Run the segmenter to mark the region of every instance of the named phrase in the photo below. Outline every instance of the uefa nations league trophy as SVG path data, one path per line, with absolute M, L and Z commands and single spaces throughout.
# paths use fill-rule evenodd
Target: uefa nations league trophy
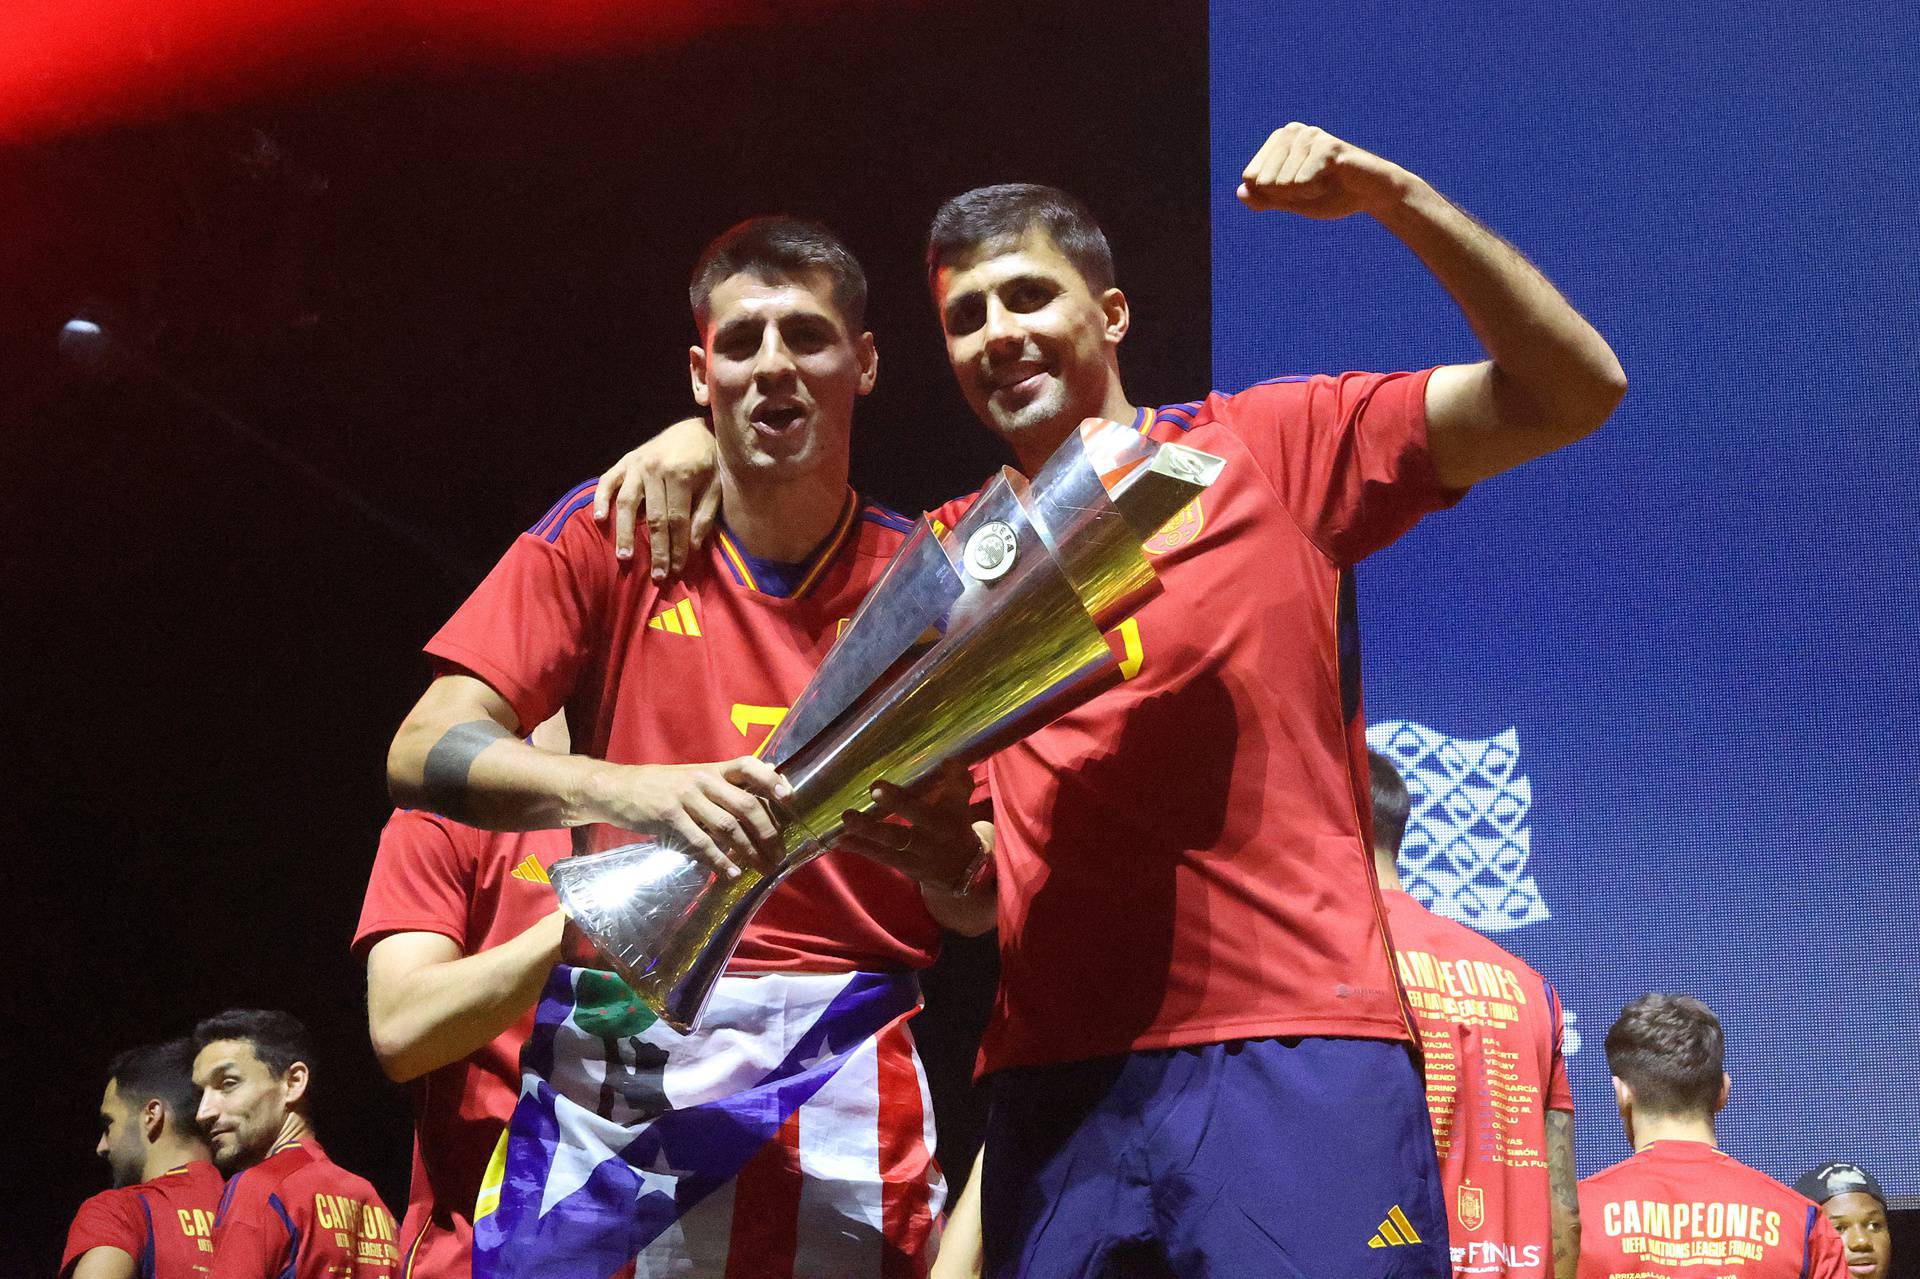
M 665 1021 L 682 1032 L 692 1028 L 755 910 L 787 875 L 832 848 L 843 834 L 843 812 L 871 810 L 870 785 L 880 779 L 911 788 L 949 761 L 971 764 L 1048 723 L 1096 691 L 1116 660 L 1104 633 L 1158 588 L 1141 546 L 1218 476 L 1222 459 L 1178 444 L 1160 444 L 1119 423 L 1088 418 L 1031 481 L 1004 468 L 953 531 L 941 536 L 922 518 L 762 751 L 794 788 L 791 797 L 772 804 L 785 852 L 770 875 L 747 868 L 730 880 L 670 844 L 601 827 L 594 840 L 621 846 L 561 860 L 549 872 L 564 907 L 603 960 Z

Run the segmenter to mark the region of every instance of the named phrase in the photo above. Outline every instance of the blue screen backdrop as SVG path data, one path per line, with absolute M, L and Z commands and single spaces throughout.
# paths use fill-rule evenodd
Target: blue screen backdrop
M 1450 301 L 1411 255 L 1370 219 L 1325 223 L 1243 210 L 1232 197 L 1239 170 L 1271 129 L 1300 118 L 1403 163 L 1520 247 L 1594 320 L 1622 358 L 1633 388 L 1616 418 L 1595 438 L 1488 484 L 1360 567 L 1363 650 L 1371 737 L 1408 771 L 1419 807 L 1403 861 L 1412 884 L 1445 912 L 1477 924 L 1557 982 L 1572 1021 L 1581 1174 L 1627 1156 L 1601 1047 L 1606 1029 L 1626 999 L 1653 988 L 1699 994 L 1726 1023 L 1734 1097 L 1719 1130 L 1724 1149 L 1784 1180 L 1829 1157 L 1871 1166 L 1900 1203 L 1920 1206 L 1919 766 L 1914 679 L 1920 664 L 1920 514 L 1911 469 L 1920 410 L 1920 100 L 1914 85 L 1920 11 L 1912 6 L 1425 6 L 1217 0 L 1210 14 L 1215 385 L 1230 390 L 1278 373 L 1419 367 L 1480 358 L 1476 341 Z

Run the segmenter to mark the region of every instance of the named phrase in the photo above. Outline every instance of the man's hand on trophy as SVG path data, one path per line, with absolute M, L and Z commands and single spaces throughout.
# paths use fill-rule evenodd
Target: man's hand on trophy
M 789 798 L 793 790 L 769 762 L 750 756 L 712 763 L 679 765 L 614 765 L 600 775 L 593 806 L 596 819 L 617 827 L 671 841 L 727 879 L 737 877 L 744 866 L 768 873 L 785 853 L 768 800 Z
M 912 793 L 885 781 L 875 782 L 870 791 L 875 807 L 866 813 L 848 811 L 843 817 L 847 828 L 838 847 L 859 853 L 948 894 L 963 894 L 975 887 L 983 866 L 991 861 L 994 829 L 989 821 L 975 820 L 979 815 L 971 801 L 972 779 L 966 767 L 949 762 Z
M 637 512 L 644 510 L 649 532 L 650 572 L 656 582 L 678 575 L 710 533 L 719 509 L 720 487 L 717 478 L 717 449 L 709 422 L 698 417 L 679 420 L 627 454 L 601 475 L 594 494 L 594 520 L 603 522 L 612 514 L 617 559 L 630 559 L 634 554 Z

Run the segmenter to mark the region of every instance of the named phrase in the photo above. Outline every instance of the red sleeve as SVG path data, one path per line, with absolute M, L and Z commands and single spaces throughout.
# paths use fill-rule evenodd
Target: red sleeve
M 1546 1109 L 1573 1112 L 1574 1106 L 1566 1063 L 1564 1047 L 1565 1033 L 1564 1012 L 1560 997 L 1550 983 L 1545 983 L 1553 1022 L 1552 1033 L 1552 1062 L 1546 1097 Z
M 399 932 L 429 932 L 444 935 L 464 949 L 477 864 L 476 846 L 480 833 L 420 810 L 395 810 L 383 829 L 353 942 L 353 951 L 363 962 L 369 949 L 383 936 Z
M 1807 1242 L 1807 1264 L 1805 1268 L 1806 1279 L 1850 1279 L 1846 1258 L 1845 1245 L 1823 1210 L 1815 1206 L 1812 1211 L 1814 1220 Z
M 976 491 L 953 499 L 926 513 L 926 517 L 933 526 L 937 534 L 943 534 L 957 525 L 978 498 L 980 492 Z
M 1424 400 L 1430 370 L 1417 373 L 1323 375 L 1261 384 L 1236 395 L 1210 397 L 1206 408 L 1242 441 L 1304 533 L 1331 561 L 1348 566 L 1391 543 L 1425 514 L 1455 502 L 1461 494 L 1440 486 L 1428 447 Z
M 213 1251 L 207 1279 L 269 1279 L 286 1268 L 293 1242 L 290 1216 L 277 1195 L 243 1174 L 230 1183 L 213 1230 Z
M 83 1203 L 71 1223 L 61 1264 L 63 1273 L 89 1251 L 97 1247 L 116 1247 L 138 1260 L 149 1237 L 146 1217 L 136 1196 L 116 1190 L 98 1193 Z
M 591 481 L 572 491 L 529 531 L 521 535 L 466 602 L 426 645 L 426 651 L 442 662 L 465 669 L 488 684 L 511 704 L 524 731 L 530 731 L 564 705 L 600 627 L 619 572 L 610 533 L 594 521 L 590 510 L 594 486 Z

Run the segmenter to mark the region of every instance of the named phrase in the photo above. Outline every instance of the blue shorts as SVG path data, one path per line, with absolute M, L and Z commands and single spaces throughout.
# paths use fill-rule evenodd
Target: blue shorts
M 1156 1276 L 1211 1276 L 1253 1279 L 1408 1277 L 1447 1279 L 1450 1273 L 1444 1202 L 1421 1080 L 1405 1044 L 1380 1040 L 1305 1038 L 1241 1040 L 998 1072 L 993 1077 L 981 1195 L 986 1276 L 1032 1279 Z

